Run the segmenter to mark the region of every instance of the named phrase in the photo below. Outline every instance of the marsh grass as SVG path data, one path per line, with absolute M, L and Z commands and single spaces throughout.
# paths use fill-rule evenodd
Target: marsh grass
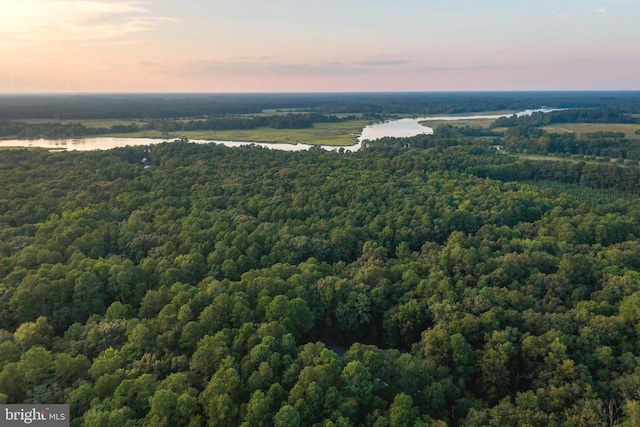
M 435 129 L 439 126 L 444 125 L 448 125 L 460 127 L 469 126 L 473 127 L 473 126 L 485 128 L 489 128 L 491 124 L 496 120 L 494 119 L 463 119 L 459 120 L 427 120 L 418 122 L 422 125 L 430 127 Z
M 190 139 L 201 139 L 229 141 L 296 144 L 300 143 L 314 145 L 349 146 L 355 144 L 364 127 L 369 122 L 362 120 L 356 120 L 333 123 L 315 123 L 312 128 L 300 129 L 276 129 L 264 127 L 248 130 L 200 131 L 183 131 L 166 135 L 159 131 L 152 131 L 148 130 L 131 133 L 106 134 L 98 136 L 127 137 L 138 138 L 142 137 L 159 138 L 177 138 L 186 137 Z

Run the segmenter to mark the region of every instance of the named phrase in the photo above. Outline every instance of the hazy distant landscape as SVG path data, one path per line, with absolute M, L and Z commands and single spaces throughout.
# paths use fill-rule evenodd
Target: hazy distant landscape
M 198 95 L 194 94 L 104 95 L 52 95 L 4 96 L 0 111 L 0 118 L 4 119 L 0 127 L 0 139 L 54 139 L 93 137 L 153 138 L 166 140 L 185 138 L 196 140 L 238 141 L 333 146 L 349 146 L 354 145 L 366 124 L 408 117 L 434 117 L 433 126 L 441 125 L 437 116 L 506 114 L 533 108 L 561 109 L 600 108 L 637 114 L 639 93 L 635 92 L 495 93 L 478 94 L 468 93 L 385 93 L 337 94 L 220 94 Z M 620 123 L 621 119 L 590 118 L 568 119 L 576 123 L 552 124 L 545 129 L 554 133 L 623 132 L 625 138 L 636 138 L 635 117 Z M 450 123 L 456 126 L 473 125 L 487 127 L 494 123 L 490 118 Z

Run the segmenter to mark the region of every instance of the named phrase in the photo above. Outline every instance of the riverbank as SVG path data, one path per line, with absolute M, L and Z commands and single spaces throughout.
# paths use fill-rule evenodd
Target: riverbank
M 217 143 L 232 147 L 255 144 L 271 149 L 291 151 L 303 151 L 315 147 L 333 150 L 341 148 L 351 151 L 359 150 L 363 141 L 379 139 L 385 137 L 409 137 L 421 134 L 433 134 L 433 128 L 420 124 L 427 121 L 431 123 L 445 121 L 476 120 L 487 120 L 510 115 L 515 113 L 508 113 L 501 115 L 447 116 L 437 117 L 423 117 L 408 119 L 402 119 L 370 124 L 362 120 L 357 120 L 333 123 L 318 123 L 307 129 L 283 129 L 261 128 L 250 130 L 206 131 L 194 131 L 173 135 L 151 134 L 147 130 L 142 138 L 143 133 L 119 134 L 115 136 L 100 136 L 88 138 L 77 138 L 50 140 L 23 140 L 17 139 L 0 141 L 0 147 L 7 146 L 36 147 L 85 151 L 98 149 L 103 150 L 127 146 L 148 145 L 185 138 L 196 143 Z M 521 115 L 531 114 L 536 111 L 553 111 L 546 109 L 526 110 L 514 114 Z

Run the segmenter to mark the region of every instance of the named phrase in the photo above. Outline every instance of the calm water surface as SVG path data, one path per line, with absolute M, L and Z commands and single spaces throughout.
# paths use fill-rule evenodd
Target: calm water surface
M 433 130 L 431 127 L 423 126 L 418 122 L 425 121 L 451 121 L 475 119 L 496 119 L 502 117 L 507 117 L 513 115 L 514 113 L 509 113 L 505 114 L 485 115 L 449 116 L 437 116 L 395 120 L 372 124 L 365 127 L 358 141 L 379 139 L 385 137 L 409 137 L 421 134 L 432 134 Z M 547 112 L 556 111 L 556 109 L 550 109 L 543 108 L 532 110 L 526 110 L 516 113 L 517 117 L 529 115 L 535 112 Z
M 62 149 L 79 151 L 102 150 L 128 146 L 145 146 L 175 140 L 175 138 L 162 139 L 150 138 L 129 138 L 107 137 L 97 137 L 95 138 L 61 139 L 50 140 L 46 139 L 30 140 L 17 139 L 0 141 L 0 147 L 4 146 L 11 147 L 39 147 L 53 149 Z M 290 144 L 263 143 L 232 141 L 200 140 L 189 140 L 189 142 L 200 143 L 211 143 L 222 144 L 226 146 L 235 147 L 247 145 L 259 145 L 266 148 L 276 149 L 290 151 L 298 151 L 307 150 L 312 147 L 311 145 L 299 144 L 294 145 Z M 337 147 L 330 147 L 334 149 Z
M 370 124 L 364 128 L 356 144 L 344 147 L 328 146 L 321 146 L 327 150 L 337 150 L 341 148 L 351 151 L 356 151 L 360 149 L 363 141 L 379 139 L 385 137 L 409 137 L 421 134 L 433 134 L 433 128 L 420 125 L 419 121 L 432 121 L 437 120 L 448 121 L 478 119 L 493 119 L 510 116 L 514 113 L 495 115 L 446 116 L 426 117 L 396 120 L 380 123 Z M 82 151 L 97 150 L 103 150 L 128 146 L 150 145 L 174 140 L 174 138 L 167 139 L 133 138 L 102 137 L 98 138 L 84 138 L 47 140 L 43 139 L 35 140 L 24 140 L 20 139 L 0 141 L 0 146 L 15 147 L 39 147 L 53 149 L 61 149 Z M 287 144 L 232 141 L 202 140 L 190 140 L 190 142 L 201 143 L 214 143 L 232 147 L 248 145 L 257 145 L 271 149 L 291 151 L 303 151 L 315 146 L 304 144 Z M 516 113 L 517 116 L 529 115 L 535 112 L 551 112 L 555 109 L 543 109 L 527 110 Z

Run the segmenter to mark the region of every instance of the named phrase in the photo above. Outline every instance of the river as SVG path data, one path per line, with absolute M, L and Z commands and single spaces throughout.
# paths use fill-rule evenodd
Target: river
M 337 150 L 341 148 L 350 151 L 356 151 L 360 149 L 363 141 L 379 139 L 385 137 L 409 137 L 421 134 L 433 134 L 433 128 L 420 125 L 419 121 L 447 121 L 481 119 L 495 119 L 515 114 L 513 113 L 506 114 L 454 116 L 437 116 L 395 120 L 371 124 L 366 126 L 359 137 L 357 143 L 351 146 L 338 147 L 334 146 L 320 146 L 327 150 Z M 48 148 L 52 150 L 74 150 L 78 151 L 105 150 L 119 147 L 149 145 L 174 140 L 174 138 L 168 139 L 135 138 L 98 137 L 96 138 L 52 139 L 44 139 L 30 140 L 24 139 L 0 140 L 0 147 L 37 147 Z M 304 144 L 288 144 L 209 140 L 189 140 L 195 143 L 214 143 L 232 147 L 244 146 L 253 144 L 272 149 L 291 151 L 304 151 L 316 146 Z M 535 112 L 547 112 L 557 110 L 542 108 L 533 110 L 526 110 L 514 113 L 518 116 L 529 115 Z

